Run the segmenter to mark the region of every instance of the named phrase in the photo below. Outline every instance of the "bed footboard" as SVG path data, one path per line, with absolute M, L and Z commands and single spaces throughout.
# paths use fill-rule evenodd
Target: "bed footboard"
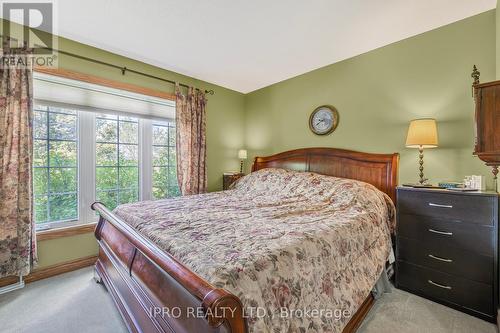
M 180 332 L 247 333 L 247 328 L 240 299 L 225 290 L 216 288 L 177 261 L 112 213 L 101 203 L 95 202 L 91 208 L 100 213 L 100 218 L 95 233 L 99 246 L 99 256 L 95 267 L 97 272 L 111 295 L 128 327 L 130 332 Z

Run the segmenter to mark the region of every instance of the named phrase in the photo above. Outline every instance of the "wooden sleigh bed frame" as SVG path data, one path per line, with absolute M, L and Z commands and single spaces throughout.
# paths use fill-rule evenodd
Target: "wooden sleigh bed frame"
M 186 267 L 108 210 L 102 203 L 96 202 L 91 207 L 101 215 L 95 230 L 95 235 L 99 244 L 99 257 L 95 265 L 96 277 L 109 291 L 130 332 L 215 333 L 247 333 L 247 327 L 243 314 L 242 304 L 237 297 L 225 290 L 216 288 Z M 252 167 L 252 171 L 270 167 L 312 172 L 364 181 L 372 184 L 395 200 L 398 175 L 398 154 L 373 154 L 330 148 L 308 148 L 289 151 L 266 157 L 256 157 Z M 370 294 L 342 332 L 355 332 L 373 304 L 373 298 Z M 199 310 L 205 316 L 191 315 L 187 316 L 183 310 L 189 307 Z

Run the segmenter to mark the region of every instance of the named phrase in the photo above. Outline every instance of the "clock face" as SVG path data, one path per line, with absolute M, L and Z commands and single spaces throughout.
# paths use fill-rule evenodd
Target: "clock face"
M 311 129 L 315 134 L 322 135 L 328 134 L 332 132 L 336 127 L 338 123 L 338 113 L 336 109 L 330 106 L 321 106 L 316 109 L 311 115 L 309 121 L 309 125 Z

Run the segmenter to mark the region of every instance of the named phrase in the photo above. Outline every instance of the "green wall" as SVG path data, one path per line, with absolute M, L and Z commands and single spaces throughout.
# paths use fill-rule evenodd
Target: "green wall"
M 496 79 L 500 81 L 500 9 L 498 5 L 500 4 L 500 0 L 497 0 L 497 7 L 495 11 L 496 17 Z
M 301 147 L 323 146 L 384 153 L 399 152 L 401 156 L 400 163 L 400 183 L 415 182 L 418 176 L 417 150 L 404 147 L 408 123 L 411 119 L 425 117 L 437 118 L 439 134 L 439 148 L 425 150 L 425 175 L 433 182 L 444 180 L 462 180 L 465 175 L 478 174 L 486 175 L 491 187 L 492 181 L 490 170 L 477 158 L 472 156 L 473 146 L 473 102 L 471 92 L 471 72 L 473 63 L 481 70 L 481 82 L 495 79 L 495 11 L 490 11 L 411 38 L 410 38 L 276 84 L 248 94 L 245 101 L 246 127 L 246 144 L 252 156 L 273 153 Z M 327 136 L 316 136 L 308 128 L 308 116 L 316 107 L 325 104 L 336 106 L 340 114 L 340 123 L 335 132 Z
M 93 233 L 87 233 L 79 235 L 59 238 L 38 242 L 38 252 L 39 260 L 37 268 L 41 268 L 60 263 L 80 258 L 89 257 L 87 256 L 97 255 L 98 251 L 97 243 Z
M 208 190 L 213 191 L 222 189 L 222 175 L 224 171 L 239 170 L 239 161 L 237 157 L 237 150 L 244 146 L 244 95 L 240 93 L 146 64 L 63 38 L 58 38 L 59 49 L 97 59 L 122 66 L 198 87 L 202 89 L 214 89 L 215 95 L 208 95 L 207 114 L 207 156 Z M 74 259 L 97 254 L 97 244 L 93 235 L 89 234 L 39 242 L 39 268 Z M 124 77 L 119 70 L 63 55 L 59 56 L 58 63 L 59 68 L 68 69 L 117 81 L 124 82 L 167 92 L 173 92 L 173 85 L 138 75 L 127 73 Z

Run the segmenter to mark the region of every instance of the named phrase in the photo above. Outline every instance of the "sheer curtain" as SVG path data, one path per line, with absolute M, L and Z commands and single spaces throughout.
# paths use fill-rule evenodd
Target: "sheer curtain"
M 36 262 L 36 252 L 35 229 L 32 211 L 32 154 L 33 150 L 32 135 L 32 108 L 33 104 L 31 59 L 28 51 L 21 54 L 0 54 L 0 56 L 7 56 L 16 58 L 16 65 L 0 65 L 0 277 L 12 275 L 27 275 Z
M 177 161 L 177 174 L 180 190 L 183 195 L 187 195 L 205 193 L 207 185 L 206 164 L 206 99 L 204 93 L 191 87 L 188 90 L 186 95 L 182 94 L 180 87 L 176 84 L 176 139 Z

